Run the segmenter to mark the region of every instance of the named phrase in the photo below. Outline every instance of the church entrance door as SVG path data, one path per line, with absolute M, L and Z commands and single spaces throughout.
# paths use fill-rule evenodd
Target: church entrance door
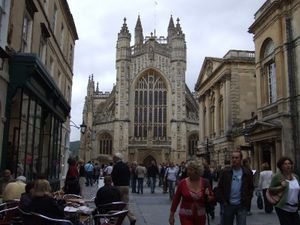
M 152 156 L 150 155 L 146 157 L 143 161 L 144 166 L 147 168 L 150 166 L 152 161 L 155 161 L 155 165 L 156 163 L 156 159 Z

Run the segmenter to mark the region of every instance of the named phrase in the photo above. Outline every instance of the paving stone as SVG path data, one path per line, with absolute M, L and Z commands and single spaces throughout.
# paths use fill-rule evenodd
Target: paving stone
M 167 225 L 170 223 L 168 222 L 171 200 L 170 202 L 168 194 L 163 194 L 162 188 L 158 187 L 156 189 L 156 193 L 152 194 L 150 192 L 150 188 L 144 186 L 144 194 L 130 193 L 130 198 L 129 207 L 135 215 L 137 219 L 136 225 Z M 247 225 L 279 225 L 279 221 L 274 210 L 272 214 L 267 214 L 262 210 L 257 209 L 256 204 L 256 197 L 254 196 L 252 200 L 252 205 L 251 209 L 252 215 L 247 217 Z M 84 198 L 90 199 L 95 196 L 98 188 L 96 184 L 92 187 L 85 187 L 83 192 Z M 215 213 L 215 219 L 210 221 L 210 225 L 219 225 L 219 206 L 216 206 Z M 180 225 L 180 221 L 176 212 L 175 225 Z M 128 218 L 125 218 L 123 225 L 130 225 Z

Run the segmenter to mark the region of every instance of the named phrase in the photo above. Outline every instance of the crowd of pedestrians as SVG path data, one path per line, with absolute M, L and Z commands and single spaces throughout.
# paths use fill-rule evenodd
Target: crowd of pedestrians
M 119 153 L 114 154 L 112 161 L 102 165 L 91 161 L 85 162 L 69 158 L 68 163 L 68 169 L 63 187 L 59 192 L 66 194 L 82 195 L 82 190 L 89 186 L 98 185 L 100 176 L 104 178 L 104 184 L 95 195 L 95 204 L 98 205 L 116 201 L 129 202 L 130 191 L 134 194 L 144 194 L 144 187 L 148 185 L 151 194 L 155 194 L 157 185 L 162 188 L 163 193 L 167 193 L 171 203 L 169 221 L 170 225 L 175 223 L 175 214 L 179 205 L 178 214 L 182 225 L 204 225 L 208 221 L 215 218 L 215 208 L 218 203 L 221 211 L 219 225 L 246 225 L 247 216 L 251 215 L 251 202 L 254 194 L 262 196 L 264 213 L 272 213 L 274 208 L 281 225 L 300 224 L 300 219 L 298 214 L 300 189 L 299 178 L 293 171 L 293 161 L 287 157 L 280 158 L 277 163 L 278 172 L 274 174 L 266 161 L 261 166 L 261 171 L 256 171 L 250 168 L 250 159 L 243 159 L 242 153 L 237 150 L 232 152 L 231 161 L 226 161 L 224 166 L 215 166 L 214 170 L 205 160 L 193 160 L 179 164 L 171 162 L 163 162 L 159 165 L 153 160 L 147 165 L 135 162 L 123 162 L 123 155 Z M 35 211 L 56 218 L 64 218 L 63 209 L 65 202 L 55 196 L 51 189 L 49 181 L 43 176 L 39 176 L 36 180 L 28 182 L 20 169 L 16 175 L 12 175 L 9 169 L 3 170 L 0 180 L 0 193 L 4 202 L 20 198 L 20 206 L 26 211 Z M 136 217 L 129 208 L 127 203 L 128 212 L 127 216 L 131 225 L 136 225 Z

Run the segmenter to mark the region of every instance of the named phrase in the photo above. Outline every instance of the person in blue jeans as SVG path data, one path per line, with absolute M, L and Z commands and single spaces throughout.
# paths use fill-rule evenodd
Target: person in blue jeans
M 86 177 L 86 186 L 93 186 L 93 175 L 94 167 L 91 161 L 89 161 L 89 162 L 85 164 L 84 169 L 85 167 Z
M 144 167 L 142 163 L 140 163 L 136 168 L 136 173 L 138 181 L 138 188 L 137 193 L 139 194 L 143 194 L 144 179 L 146 175 L 147 171 L 145 167 Z
M 174 195 L 175 189 L 176 179 L 177 181 L 178 168 L 174 166 L 174 164 L 175 163 L 171 162 L 169 167 L 166 169 L 165 176 L 166 181 L 167 179 L 169 190 L 169 194 L 170 200 L 172 200 Z
M 158 169 L 154 160 L 153 161 L 152 159 L 151 164 L 148 168 L 147 172 L 149 180 L 150 180 L 150 185 L 152 195 L 154 192 L 155 194 L 156 178 L 158 175 L 159 174 Z
M 246 225 L 247 210 L 251 202 L 254 187 L 253 182 L 253 176 L 252 171 L 242 166 L 242 153 L 236 150 L 232 152 L 231 163 L 231 167 L 222 169 L 218 185 L 221 201 L 223 205 L 224 209 L 223 218 L 224 225 L 233 225 L 236 218 L 236 225 Z

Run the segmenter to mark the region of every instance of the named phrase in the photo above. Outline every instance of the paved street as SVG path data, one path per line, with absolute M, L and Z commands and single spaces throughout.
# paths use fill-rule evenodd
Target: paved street
M 168 198 L 168 194 L 163 194 L 161 188 L 157 188 L 155 194 L 151 194 L 149 188 L 144 188 L 144 195 L 134 194 L 130 194 L 130 209 L 133 211 L 137 218 L 137 222 L 136 225 L 168 225 L 168 219 L 170 206 L 170 202 Z M 253 214 L 247 217 L 247 225 L 280 225 L 274 210 L 272 214 L 265 214 L 263 210 L 257 209 L 256 204 L 256 197 L 254 197 L 252 203 L 252 210 L 251 210 Z M 88 199 L 92 198 L 96 195 L 97 189 L 96 185 L 93 187 L 86 187 L 84 191 L 84 197 Z M 216 208 L 216 215 L 215 219 L 210 221 L 212 225 L 219 225 L 219 205 Z M 122 225 L 129 225 L 127 217 Z M 177 216 L 175 225 L 181 225 Z

